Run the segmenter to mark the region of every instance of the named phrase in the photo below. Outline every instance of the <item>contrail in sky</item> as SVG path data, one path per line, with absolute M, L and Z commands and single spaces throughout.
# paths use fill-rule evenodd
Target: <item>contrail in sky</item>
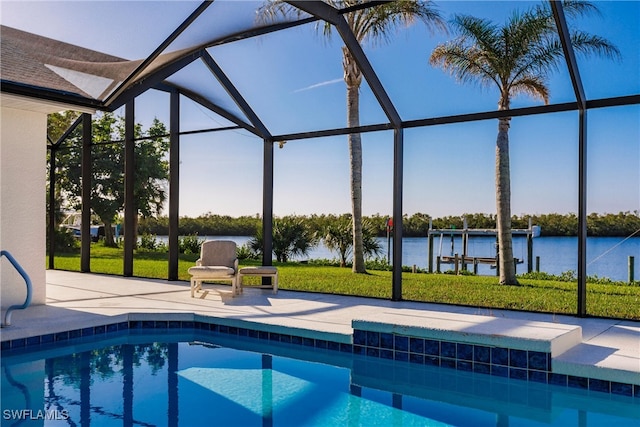
M 328 85 L 337 83 L 343 81 L 343 78 L 337 78 L 339 79 L 335 79 L 322 82 L 318 83 L 302 88 L 293 91 L 293 93 L 296 93 L 309 90 Z

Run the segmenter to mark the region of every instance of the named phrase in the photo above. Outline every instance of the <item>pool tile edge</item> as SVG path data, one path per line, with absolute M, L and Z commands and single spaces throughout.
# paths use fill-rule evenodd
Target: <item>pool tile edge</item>
M 564 373 L 552 369 L 552 353 L 488 345 L 457 341 L 438 340 L 438 356 L 428 353 L 433 340 L 423 337 L 426 328 L 400 328 L 401 332 L 423 331 L 416 336 L 374 331 L 376 327 L 386 331 L 393 331 L 394 325 L 354 320 L 354 325 L 364 326 L 367 330 L 354 328 L 353 335 L 332 333 L 253 322 L 240 319 L 221 318 L 190 313 L 130 313 L 109 318 L 111 322 L 100 325 L 89 324 L 82 328 L 2 341 L 2 350 L 23 348 L 81 337 L 98 335 L 127 330 L 164 329 L 168 331 L 184 329 L 204 330 L 277 342 L 289 343 L 312 347 L 413 363 L 444 367 L 491 375 L 572 387 L 589 389 L 592 383 L 594 390 L 640 398 L 640 377 L 637 383 L 629 383 L 628 376 L 607 377 L 606 370 L 600 369 L 602 375 L 588 376 L 597 371 Z M 484 354 L 487 349 L 497 358 L 506 357 L 503 361 L 496 363 L 485 363 Z M 393 334 L 393 350 L 389 349 L 389 337 L 382 334 Z M 408 347 L 396 348 L 395 337 L 404 337 L 399 345 Z M 380 336 L 367 337 L 367 332 L 377 332 Z M 602 387 L 602 381 L 607 382 L 605 391 Z

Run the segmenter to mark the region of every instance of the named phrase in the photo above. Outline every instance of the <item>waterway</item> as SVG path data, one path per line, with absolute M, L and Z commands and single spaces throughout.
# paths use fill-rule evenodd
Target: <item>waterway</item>
M 618 281 L 627 281 L 629 257 L 633 255 L 637 281 L 640 275 L 640 238 L 602 237 L 588 237 L 587 242 L 587 275 L 591 276 L 606 277 Z M 540 271 L 558 275 L 570 271 L 577 272 L 578 260 L 578 237 L 539 237 L 533 239 L 533 268 L 536 269 L 536 258 L 539 257 Z M 426 238 L 405 238 L 403 242 L 403 265 L 415 265 L 420 268 L 426 268 L 428 264 L 428 246 Z M 471 237 L 468 246 L 468 256 L 485 257 L 496 256 L 496 242 L 494 238 L 486 237 Z M 462 243 L 460 238 L 454 238 L 452 251 L 451 237 L 444 237 L 441 246 L 439 238 L 434 239 L 434 258 L 438 255 L 450 255 L 457 253 L 462 254 Z M 514 257 L 523 260 L 522 264 L 517 265 L 517 272 L 526 272 L 528 260 L 526 240 L 524 237 L 514 237 Z M 496 275 L 495 270 L 488 265 L 479 265 L 477 273 L 485 275 Z M 441 269 L 450 269 L 453 265 L 443 265 Z M 385 238 L 384 248 L 386 253 L 387 242 Z
M 609 278 L 616 281 L 627 281 L 629 277 L 629 256 L 634 257 L 635 280 L 640 280 L 640 237 L 625 238 L 621 237 L 588 237 L 587 242 L 587 275 Z M 540 258 L 540 271 L 556 275 L 571 271 L 576 272 L 578 261 L 578 237 L 539 237 L 533 239 L 533 268 L 536 268 L 536 257 Z M 428 238 L 403 238 L 402 264 L 406 266 L 415 266 L 421 269 L 428 269 Z M 470 237 L 468 245 L 468 257 L 494 257 L 496 252 L 495 238 L 487 237 Z M 442 241 L 438 238 L 434 239 L 433 269 L 437 268 L 435 258 L 439 254 L 448 256 L 457 253 L 462 255 L 462 243 L 460 237 L 453 237 L 453 246 L 451 236 L 445 236 Z M 525 261 L 517 266 L 518 273 L 527 272 L 527 254 L 526 239 L 522 237 L 514 237 L 514 257 Z M 294 257 L 298 260 L 321 259 L 338 259 L 338 254 L 329 250 L 321 243 L 306 255 Z M 235 241 L 239 246 L 248 243 L 250 236 L 209 236 L 204 239 L 226 239 Z M 389 259 L 388 248 L 389 241 L 385 238 L 378 238 L 382 250 L 378 257 Z M 495 270 L 488 265 L 478 265 L 478 275 L 496 275 Z M 441 271 L 453 269 L 452 265 L 442 264 Z M 159 236 L 159 239 L 166 241 L 166 236 Z

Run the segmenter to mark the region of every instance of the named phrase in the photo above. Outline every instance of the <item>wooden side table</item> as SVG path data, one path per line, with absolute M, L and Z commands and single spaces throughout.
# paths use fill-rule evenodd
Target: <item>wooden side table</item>
M 276 294 L 278 290 L 278 271 L 276 267 L 270 266 L 253 266 L 249 267 L 244 267 L 239 269 L 235 294 L 241 294 L 243 291 L 243 277 L 247 276 L 252 277 L 271 277 L 272 279 L 271 285 L 260 285 L 260 288 L 265 289 L 272 289 L 274 294 Z

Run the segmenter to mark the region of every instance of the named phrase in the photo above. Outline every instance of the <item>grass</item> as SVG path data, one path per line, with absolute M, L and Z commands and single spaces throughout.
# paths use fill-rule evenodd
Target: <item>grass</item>
M 521 286 L 509 286 L 499 285 L 496 277 L 484 276 L 458 276 L 446 274 L 402 273 L 403 300 L 452 304 L 495 309 L 506 309 L 574 315 L 577 311 L 577 282 L 520 278 Z M 368 274 L 353 274 L 350 269 L 330 266 L 321 266 L 296 263 L 275 263 L 279 270 L 279 285 L 280 289 L 391 299 L 392 272 L 371 270 Z M 587 288 L 587 311 L 590 316 L 640 320 L 640 286 L 588 283 Z M 138 277 L 166 279 L 168 271 L 167 253 L 135 252 L 134 257 L 134 276 Z M 91 246 L 91 272 L 123 275 L 123 250 L 96 245 Z M 54 268 L 62 270 L 80 271 L 80 256 L 75 255 L 56 255 Z M 179 260 L 179 279 L 189 281 L 188 268 L 194 265 L 198 255 L 181 253 Z M 258 265 L 259 261 L 241 260 L 241 266 Z

